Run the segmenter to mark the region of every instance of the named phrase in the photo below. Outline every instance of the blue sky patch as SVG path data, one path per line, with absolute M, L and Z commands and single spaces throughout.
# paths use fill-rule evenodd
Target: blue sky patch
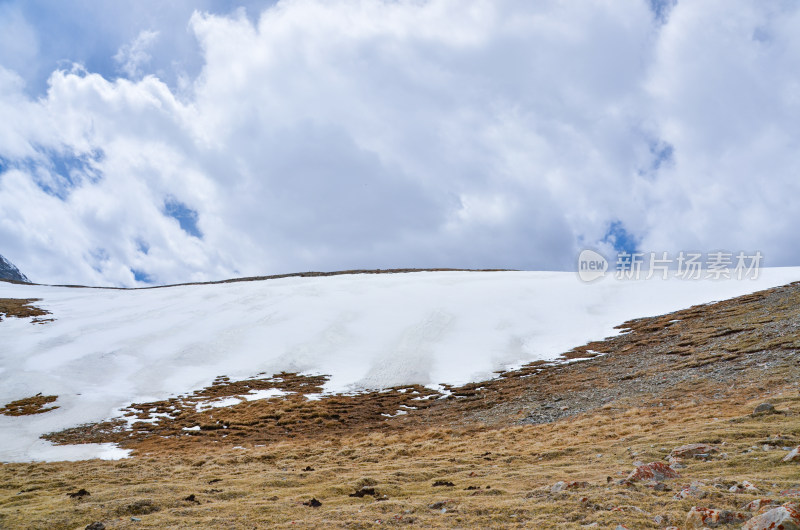
M 153 281 L 150 276 L 150 275 L 143 271 L 132 268 L 131 267 L 131 271 L 134 276 L 135 281 L 145 283 L 153 283 Z
M 199 216 L 197 211 L 190 208 L 185 204 L 174 199 L 169 199 L 165 202 L 164 209 L 164 214 L 177 220 L 181 228 L 187 233 L 192 236 L 202 239 L 202 234 L 197 225 Z
M 621 221 L 617 220 L 612 222 L 604 235 L 603 242 L 611 244 L 617 252 L 625 252 L 632 253 L 637 251 L 638 243 L 637 239 L 630 233 L 626 229 Z
M 674 147 L 669 143 L 662 141 L 658 141 L 654 142 L 651 142 L 649 146 L 650 152 L 653 156 L 652 167 L 652 171 L 657 171 L 663 166 L 669 166 L 674 164 Z
M 665 141 L 657 139 L 649 139 L 647 143 L 649 154 L 649 158 L 638 170 L 638 175 L 650 179 L 655 179 L 659 170 L 663 168 L 673 167 L 675 164 L 675 150 L 673 145 Z
M 29 157 L 13 162 L 4 160 L 0 161 L 0 172 L 5 167 L 12 166 L 31 174 L 36 185 L 47 194 L 64 200 L 74 188 L 80 186 L 82 182 L 97 183 L 102 177 L 102 173 L 96 169 L 96 163 L 102 161 L 105 155 L 102 150 L 94 150 L 90 152 L 81 154 L 63 153 L 50 149 L 41 147 L 36 150 L 40 156 L 34 157 Z
M 649 0 L 649 5 L 656 21 L 662 24 L 666 23 L 671 11 L 678 2 L 678 0 Z

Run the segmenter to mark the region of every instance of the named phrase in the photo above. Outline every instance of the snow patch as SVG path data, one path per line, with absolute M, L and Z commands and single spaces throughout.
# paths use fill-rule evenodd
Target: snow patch
M 419 384 L 450 394 L 441 384 L 457 385 L 492 378 L 501 370 L 538 360 L 552 361 L 571 348 L 620 333 L 613 327 L 630 319 L 658 315 L 800 280 L 800 268 L 761 269 L 758 281 L 617 280 L 611 277 L 587 285 L 570 272 L 427 272 L 400 274 L 294 278 L 224 284 L 180 286 L 145 290 L 88 289 L 0 283 L 0 298 L 41 298 L 37 305 L 51 312 L 55 321 L 35 326 L 27 319 L 8 318 L 0 324 L 0 405 L 37 394 L 58 395 L 58 409 L 34 416 L 0 418 L 0 461 L 60 460 L 123 457 L 128 453 L 106 445 L 53 446 L 39 439 L 42 434 L 121 416 L 120 409 L 131 403 L 159 401 L 209 386 L 218 376 L 225 375 L 234 381 L 282 371 L 330 375 L 323 393 L 358 392 Z M 253 393 L 199 404 L 208 408 L 234 405 L 249 399 L 262 399 L 278 395 Z

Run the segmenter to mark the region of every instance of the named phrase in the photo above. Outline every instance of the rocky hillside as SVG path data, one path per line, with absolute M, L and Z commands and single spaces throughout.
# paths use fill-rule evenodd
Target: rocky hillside
M 13 264 L 0 254 L 0 280 L 8 280 L 29 283 L 28 278 Z

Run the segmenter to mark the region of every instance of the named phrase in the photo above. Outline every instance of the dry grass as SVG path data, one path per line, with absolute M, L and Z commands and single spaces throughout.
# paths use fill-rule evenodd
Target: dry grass
M 0 408 L 0 414 L 8 416 L 19 416 L 39 414 L 47 412 L 58 408 L 57 406 L 47 407 L 47 404 L 56 401 L 58 396 L 44 396 L 40 393 L 37 395 L 11 402 Z
M 3 319 L 3 316 L 9 317 L 26 318 L 33 318 L 32 323 L 41 323 L 53 320 L 39 318 L 51 313 L 32 304 L 41 300 L 39 299 L 16 299 L 0 298 L 0 323 Z
M 786 451 L 759 449 L 771 436 L 781 434 L 795 443 L 800 439 L 800 398 L 796 384 L 772 390 L 768 398 L 784 413 L 753 417 L 749 413 L 763 397 L 752 387 L 754 401 L 743 398 L 697 403 L 688 398 L 663 406 L 650 402 L 617 404 L 548 424 L 476 429 L 430 429 L 401 433 L 381 433 L 324 437 L 243 449 L 211 445 L 202 451 L 153 452 L 125 461 L 3 465 L 0 469 L 0 525 L 4 528 L 80 528 L 98 519 L 111 528 L 267 528 L 295 524 L 301 527 L 372 527 L 403 524 L 424 527 L 491 527 L 574 528 L 597 521 L 603 528 L 623 522 L 632 528 L 658 528 L 652 518 L 658 514 L 680 523 L 693 504 L 738 510 L 755 497 L 712 488 L 706 500 L 673 500 L 677 486 L 699 479 L 726 482 L 748 479 L 764 491 L 775 492 L 800 487 L 798 465 L 779 462 Z M 690 442 L 716 443 L 728 457 L 687 463 L 681 478 L 669 481 L 674 491 L 658 492 L 641 485 L 625 486 L 615 483 L 633 469 L 632 462 L 662 460 L 673 447 Z M 585 488 L 553 494 L 548 487 L 558 480 L 589 482 Z M 362 485 L 371 485 L 389 500 L 350 497 Z M 85 487 L 92 495 L 73 500 L 66 494 Z M 315 497 L 323 506 L 313 509 L 301 504 Z M 453 481 L 455 487 L 433 487 L 435 480 Z M 142 506 L 158 507 L 153 513 L 141 514 Z M 428 506 L 443 501 L 446 512 Z M 199 503 L 183 500 L 193 493 Z M 760 450 L 743 453 L 754 445 Z

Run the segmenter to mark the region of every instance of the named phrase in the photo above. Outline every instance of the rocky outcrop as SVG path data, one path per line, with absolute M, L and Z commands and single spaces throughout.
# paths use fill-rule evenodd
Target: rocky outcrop
M 28 283 L 31 283 L 26 276 L 20 272 L 18 268 L 1 255 L 0 256 L 0 280 L 9 280 Z

